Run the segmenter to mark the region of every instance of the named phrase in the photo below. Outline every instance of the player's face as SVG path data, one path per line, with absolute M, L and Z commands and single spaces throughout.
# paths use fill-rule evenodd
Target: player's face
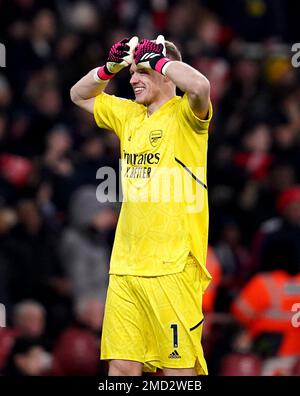
M 162 80 L 163 76 L 156 72 L 152 70 L 146 69 L 138 69 L 134 63 L 130 66 L 130 75 L 131 73 L 130 83 L 133 89 L 135 95 L 135 99 L 137 103 L 143 104 L 147 106 L 159 100 L 162 93 L 162 89 L 163 85 Z

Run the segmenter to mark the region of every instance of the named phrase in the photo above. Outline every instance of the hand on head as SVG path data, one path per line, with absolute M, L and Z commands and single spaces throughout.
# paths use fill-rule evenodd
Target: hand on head
M 165 40 L 163 35 L 158 35 L 156 40 L 142 39 L 140 42 L 137 36 L 133 36 L 131 39 L 125 38 L 111 46 L 109 53 L 108 58 L 104 66 L 103 66 L 97 70 L 97 77 L 101 80 L 110 80 L 113 76 L 124 68 L 130 66 L 134 61 L 138 68 L 152 69 L 162 74 L 165 74 L 165 70 L 164 66 L 170 61 L 166 56 Z
M 138 43 L 138 38 L 139 37 L 135 36 L 130 39 L 126 38 L 116 43 L 111 47 L 106 64 L 107 69 L 110 73 L 114 74 L 118 72 L 132 63 L 134 50 Z
M 166 53 L 165 40 L 163 35 L 158 35 L 155 41 L 150 40 L 146 39 L 141 40 L 135 49 L 134 54 L 134 60 L 138 68 L 151 69 L 161 74 L 165 74 L 165 70 L 164 67 L 170 60 L 166 57 Z

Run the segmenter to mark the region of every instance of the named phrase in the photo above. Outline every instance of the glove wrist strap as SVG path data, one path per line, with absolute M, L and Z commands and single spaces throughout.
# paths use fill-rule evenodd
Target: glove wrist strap
M 156 62 L 154 66 L 154 70 L 164 75 L 165 75 L 166 69 L 167 69 L 167 65 L 169 66 L 170 61 L 171 63 L 170 59 L 166 58 L 167 57 L 162 57 Z
M 99 80 L 100 81 L 104 81 L 109 80 L 114 77 L 115 74 L 109 72 L 106 66 L 106 65 L 99 67 L 96 72 L 96 76 Z

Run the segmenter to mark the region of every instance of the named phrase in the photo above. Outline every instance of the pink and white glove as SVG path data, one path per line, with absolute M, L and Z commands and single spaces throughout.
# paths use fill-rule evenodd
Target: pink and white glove
M 96 74 L 96 80 L 99 79 L 103 81 L 111 79 L 114 75 L 124 68 L 128 66 L 132 63 L 133 59 L 133 53 L 136 46 L 138 42 L 138 38 L 139 37 L 135 36 L 130 39 L 126 38 L 114 44 L 110 49 L 107 61 L 104 66 L 98 67 Z
M 164 75 L 166 71 L 167 66 L 171 60 L 166 57 L 166 53 L 165 42 L 164 36 L 159 35 L 155 42 L 147 39 L 143 39 L 136 47 L 134 53 L 134 60 L 138 68 L 152 69 Z

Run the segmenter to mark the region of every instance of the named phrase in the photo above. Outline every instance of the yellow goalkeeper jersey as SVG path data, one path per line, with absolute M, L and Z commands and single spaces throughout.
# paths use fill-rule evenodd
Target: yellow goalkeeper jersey
M 159 276 L 182 271 L 190 252 L 195 257 L 203 269 L 208 281 L 210 276 L 205 267 L 208 239 L 208 210 L 206 176 L 206 161 L 209 123 L 212 115 L 212 109 L 210 104 L 208 119 L 202 120 L 196 117 L 189 106 L 187 95 L 174 97 L 148 117 L 146 107 L 133 101 L 119 98 L 102 92 L 95 100 L 94 115 L 97 125 L 102 128 L 114 131 L 120 139 L 122 174 L 123 201 L 115 237 L 110 266 L 110 274 L 145 276 Z

